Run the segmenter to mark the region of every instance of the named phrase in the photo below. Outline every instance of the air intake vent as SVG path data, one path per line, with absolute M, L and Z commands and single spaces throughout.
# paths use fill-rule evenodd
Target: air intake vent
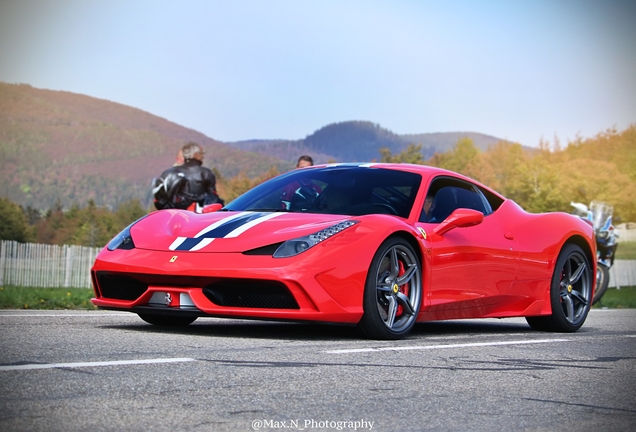
M 204 288 L 202 293 L 211 301 L 220 306 L 254 308 L 289 309 L 301 309 L 290 292 L 282 283 L 270 281 L 239 279 L 233 279 L 218 282 L 210 285 Z
M 97 279 L 102 297 L 107 298 L 123 300 L 135 300 L 141 296 L 148 288 L 147 284 L 139 280 L 132 277 L 118 274 L 113 274 L 106 272 L 97 272 Z

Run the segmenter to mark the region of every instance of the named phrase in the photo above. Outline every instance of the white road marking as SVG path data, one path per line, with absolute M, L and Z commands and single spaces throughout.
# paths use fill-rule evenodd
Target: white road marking
M 372 348 L 350 349 L 325 351 L 326 353 L 333 354 L 355 353 L 368 352 L 395 351 L 429 350 L 438 349 L 458 348 L 477 347 L 512 345 L 513 345 L 548 343 L 561 342 L 568 342 L 568 339 L 544 339 L 542 340 L 522 340 L 512 341 L 490 342 L 476 343 L 454 344 L 441 345 L 419 346 L 406 346 L 390 347 Z
M 134 316 L 134 314 L 129 313 L 94 313 L 82 313 L 68 314 L 30 313 L 21 314 L 17 313 L 0 313 L 0 318 L 5 317 L 94 317 L 117 316 Z
M 0 366 L 0 371 L 19 370 L 47 369 L 56 368 L 66 368 L 89 367 L 111 366 L 128 365 L 148 364 L 167 363 L 186 362 L 195 361 L 195 359 L 189 358 L 166 358 L 162 359 L 127 360 L 115 361 L 89 362 L 65 363 L 39 364 L 12 365 Z

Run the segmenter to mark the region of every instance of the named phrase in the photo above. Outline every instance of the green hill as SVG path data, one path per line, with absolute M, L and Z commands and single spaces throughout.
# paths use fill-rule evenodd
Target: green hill
M 68 92 L 37 89 L 30 86 L 0 83 L 0 180 L 3 184 L 2 196 L 22 205 L 47 210 L 58 200 L 65 209 L 75 202 L 83 206 L 91 198 L 99 206 L 117 207 L 119 203 L 134 199 L 148 200 L 151 179 L 173 164 L 177 149 L 191 139 L 202 144 L 206 152 L 205 165 L 217 169 L 224 176 L 234 176 L 242 172 L 251 177 L 263 174 L 273 166 L 285 171 L 291 165 L 277 158 L 242 150 L 215 140 L 200 133 L 138 109 L 108 101 Z
M 402 139 L 409 143 L 422 145 L 422 152 L 425 158 L 429 158 L 435 153 L 443 153 L 451 150 L 458 141 L 463 138 L 469 138 L 473 141 L 474 145 L 482 151 L 486 151 L 491 146 L 499 142 L 504 141 L 500 138 L 484 134 L 473 132 L 446 132 L 444 133 L 406 134 L 400 135 Z
M 367 121 L 348 121 L 331 124 L 323 127 L 303 139 L 291 141 L 283 140 L 254 140 L 228 143 L 236 147 L 266 155 L 271 155 L 284 159 L 293 160 L 293 155 L 310 154 L 317 163 L 324 163 L 331 160 L 339 162 L 352 161 L 373 161 L 380 158 L 380 148 L 387 148 L 393 153 L 399 153 L 406 149 L 409 144 L 420 144 L 424 159 L 430 158 L 435 152 L 442 153 L 451 149 L 459 139 L 467 137 L 472 139 L 475 145 L 482 150 L 487 150 L 488 146 L 493 145 L 502 140 L 493 136 L 472 132 L 459 132 L 398 135 L 382 127 L 378 124 Z
M 435 152 L 447 151 L 462 137 L 468 136 L 482 149 L 500 140 L 494 137 L 473 133 L 454 133 L 399 135 L 369 121 L 349 121 L 326 125 L 301 140 L 258 140 L 224 143 L 144 111 L 117 103 L 69 92 L 37 89 L 27 85 L 0 83 L 0 179 L 3 185 L 1 196 L 21 205 L 46 210 L 58 203 L 65 209 L 76 203 L 83 207 L 91 198 L 97 206 L 117 208 L 120 203 L 139 198 L 145 206 L 150 202 L 150 181 L 173 163 L 177 151 L 186 141 L 196 141 L 206 149 L 205 165 L 216 169 L 225 179 L 242 173 L 250 178 L 261 176 L 274 167 L 281 172 L 291 169 L 300 154 L 311 154 L 316 163 L 379 160 L 379 149 L 385 147 L 393 153 L 399 153 L 412 143 L 422 144 L 422 152 L 427 159 Z

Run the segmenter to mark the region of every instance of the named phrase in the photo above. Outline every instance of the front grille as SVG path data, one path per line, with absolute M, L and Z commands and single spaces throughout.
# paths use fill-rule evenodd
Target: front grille
M 258 280 L 238 279 L 224 280 L 209 285 L 203 289 L 203 294 L 211 301 L 219 306 L 234 307 L 257 308 L 286 309 L 300 309 L 295 299 L 286 287 L 280 282 Z
M 203 293 L 210 301 L 219 306 L 232 307 L 283 309 L 301 309 L 293 296 L 284 284 L 276 281 L 244 279 L 221 279 L 210 277 L 147 274 L 139 273 L 113 273 L 105 271 L 98 271 L 95 275 L 101 297 L 122 300 L 137 300 L 150 286 L 159 287 L 201 288 Z
M 102 297 L 123 300 L 135 300 L 141 296 L 148 288 L 148 284 L 129 276 L 118 274 L 113 274 L 105 272 L 97 272 L 97 279 Z

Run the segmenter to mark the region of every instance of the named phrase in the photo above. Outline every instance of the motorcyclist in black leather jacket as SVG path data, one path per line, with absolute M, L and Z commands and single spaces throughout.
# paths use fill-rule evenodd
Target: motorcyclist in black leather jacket
M 182 147 L 184 163 L 170 168 L 164 171 L 159 178 L 155 180 L 153 191 L 155 198 L 154 204 L 157 209 L 172 208 L 195 210 L 197 204 L 202 207 L 206 205 L 217 203 L 223 204 L 224 202 L 218 195 L 216 189 L 216 177 L 210 169 L 202 166 L 204 152 L 200 145 L 194 142 L 190 142 Z

